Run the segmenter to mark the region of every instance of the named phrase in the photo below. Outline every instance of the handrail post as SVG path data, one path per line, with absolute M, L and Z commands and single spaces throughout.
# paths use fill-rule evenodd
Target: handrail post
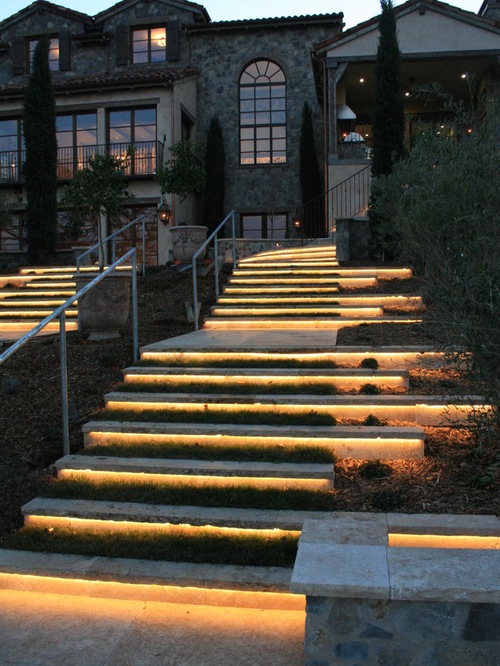
M 66 337 L 66 320 L 65 311 L 63 310 L 60 315 L 60 354 L 61 376 L 62 406 L 63 449 L 63 455 L 69 455 L 70 451 L 69 432 L 68 401 L 67 376 L 67 360 Z
M 218 298 L 219 294 L 219 283 L 218 260 L 218 239 L 217 234 L 214 239 L 214 251 L 215 255 L 214 258 L 215 264 L 214 268 L 215 272 L 215 289 L 216 299 Z
M 142 266 L 142 274 L 145 278 L 146 256 L 146 222 L 144 214 L 142 217 L 142 253 L 143 257 Z
M 116 257 L 116 237 L 113 237 L 112 240 L 112 252 L 111 263 L 115 263 Z
M 233 255 L 233 271 L 236 266 L 236 246 L 235 225 L 235 212 L 233 209 L 232 214 L 232 233 Z
M 137 362 L 139 358 L 138 335 L 138 314 L 137 291 L 137 274 L 136 270 L 137 266 L 136 250 L 132 255 L 132 297 L 133 319 L 133 344 L 134 362 Z
M 198 301 L 197 296 L 197 272 L 196 259 L 194 256 L 192 260 L 193 280 L 193 298 L 194 302 L 193 305 L 194 319 L 194 323 L 195 331 L 198 331 L 198 324 L 199 326 L 198 317 L 198 309 L 197 305 Z

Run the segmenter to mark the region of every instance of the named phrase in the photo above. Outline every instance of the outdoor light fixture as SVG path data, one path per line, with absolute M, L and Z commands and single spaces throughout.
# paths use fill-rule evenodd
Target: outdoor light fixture
M 172 212 L 169 206 L 166 202 L 162 202 L 158 208 L 158 218 L 164 225 L 168 225 L 171 219 Z
M 294 216 L 293 221 L 293 225 L 294 227 L 297 231 L 301 229 L 302 222 L 301 221 L 300 214 L 297 212 Z

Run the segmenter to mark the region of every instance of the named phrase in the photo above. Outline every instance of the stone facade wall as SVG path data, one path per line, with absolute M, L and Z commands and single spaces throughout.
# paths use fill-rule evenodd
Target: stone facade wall
M 307 597 L 306 638 L 305 642 L 306 666 L 375 666 L 492 666 L 500 662 L 500 604 L 388 601 L 359 599 L 316 597 Z
M 271 211 L 289 214 L 289 223 L 297 206 L 302 203 L 299 174 L 299 144 L 304 102 L 308 102 L 312 109 L 318 158 L 321 162 L 323 119 L 322 111 L 317 102 L 312 71 L 310 51 L 313 45 L 338 32 L 338 24 L 333 21 L 328 25 L 308 25 L 307 20 L 300 25 L 247 29 L 241 28 L 228 31 L 195 31 L 190 35 L 192 62 L 200 71 L 198 82 L 198 136 L 206 136 L 211 118 L 218 115 L 222 129 L 226 159 L 225 170 L 226 174 L 225 213 L 236 207 L 239 213 L 262 213 Z M 239 166 L 239 78 L 247 65 L 259 58 L 273 60 L 283 69 L 286 77 L 287 107 L 287 164 L 281 165 Z

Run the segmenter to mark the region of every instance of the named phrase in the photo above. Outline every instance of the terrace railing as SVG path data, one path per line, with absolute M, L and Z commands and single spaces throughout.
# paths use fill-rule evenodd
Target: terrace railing
M 97 154 L 103 154 L 108 153 L 116 157 L 126 159 L 128 163 L 126 174 L 130 177 L 154 176 L 163 160 L 164 143 L 156 141 L 131 143 L 121 143 L 108 145 L 104 144 L 83 146 L 59 147 L 57 153 L 57 178 L 62 181 L 71 180 L 77 171 L 88 166 L 89 159 Z M 0 183 L 9 184 L 24 182 L 23 167 L 26 156 L 26 150 L 0 151 Z

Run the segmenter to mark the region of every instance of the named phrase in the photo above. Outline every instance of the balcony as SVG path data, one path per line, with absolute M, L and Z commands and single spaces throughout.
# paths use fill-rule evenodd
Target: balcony
M 76 171 L 88 166 L 90 158 L 97 154 L 109 153 L 114 156 L 128 161 L 129 165 L 126 172 L 127 176 L 131 178 L 138 177 L 150 177 L 154 176 L 163 159 L 164 144 L 155 140 L 146 142 L 138 142 L 132 145 L 124 144 L 100 145 L 58 148 L 57 163 L 57 180 L 62 181 L 71 180 Z M 6 151 L 0 152 L 0 184 L 7 185 L 19 184 L 24 182 L 23 165 L 25 159 L 26 151 Z

